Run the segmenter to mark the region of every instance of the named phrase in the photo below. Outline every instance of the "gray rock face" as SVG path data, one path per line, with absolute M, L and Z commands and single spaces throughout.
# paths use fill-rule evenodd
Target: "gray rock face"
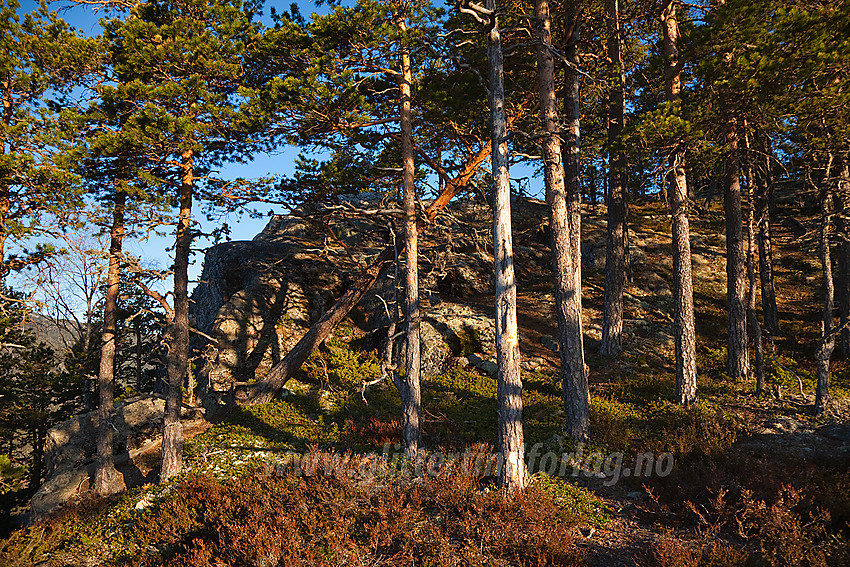
M 60 507 L 71 498 L 89 488 L 90 479 L 94 473 L 96 453 L 97 411 L 74 417 L 48 430 L 45 449 L 46 480 L 30 501 L 34 517 L 41 517 Z M 158 448 L 161 442 L 162 428 L 165 400 L 159 396 L 151 394 L 129 399 L 116 405 L 113 423 L 115 433 L 113 438 L 116 466 L 123 476 L 125 486 L 130 487 L 144 481 L 145 473 L 134 464 L 134 459 Z M 181 414 L 184 430 L 192 429 L 206 424 L 202 412 L 199 408 L 184 406 Z
M 493 320 L 469 306 L 455 303 L 443 302 L 436 306 L 424 308 L 421 337 L 422 347 L 422 373 L 425 378 L 444 373 L 456 358 L 477 354 L 490 353 L 495 352 L 495 332 Z
M 192 312 L 199 330 L 215 340 L 196 339 L 193 346 L 204 354 L 197 378 L 197 394 L 208 410 L 226 401 L 238 383 L 246 383 L 262 376 L 294 346 L 308 328 L 343 291 L 358 272 L 358 264 L 343 246 L 322 238 L 321 232 L 294 216 L 275 216 L 254 240 L 223 243 L 210 249 L 205 258 L 201 281 L 192 294 Z M 358 315 L 367 326 L 376 318 L 383 320 L 383 312 L 374 296 L 387 283 L 385 279 L 364 303 Z M 382 239 L 365 241 L 370 250 L 378 250 Z
M 311 212 L 311 219 L 323 219 L 324 225 L 305 220 L 301 211 L 296 214 L 273 216 L 264 230 L 251 241 L 229 242 L 213 247 L 206 254 L 201 282 L 193 293 L 192 312 L 199 330 L 215 340 L 196 339 L 195 347 L 203 352 L 203 361 L 197 373 L 197 394 L 206 408 L 212 409 L 229 402 L 239 385 L 258 379 L 278 362 L 359 274 L 362 267 L 392 241 L 384 216 L 358 214 L 356 209 L 393 208 L 395 204 L 382 202 L 379 194 L 365 194 L 343 200 L 342 204 Z M 424 376 L 442 374 L 457 357 L 494 351 L 492 318 L 452 300 L 492 293 L 491 209 L 486 204 L 464 201 L 452 204 L 425 233 L 420 241 L 420 287 L 423 299 L 422 352 Z M 542 223 L 546 216 L 546 204 L 535 200 L 525 200 L 515 205 L 515 221 L 518 232 L 516 265 L 519 278 L 524 273 L 549 268 L 549 251 L 540 237 Z M 384 307 L 376 295 L 393 302 L 394 273 L 385 273 L 349 315 L 350 322 L 366 334 L 389 324 Z

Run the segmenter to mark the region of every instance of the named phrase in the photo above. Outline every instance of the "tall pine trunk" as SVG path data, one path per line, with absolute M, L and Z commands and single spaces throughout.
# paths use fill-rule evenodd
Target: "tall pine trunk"
M 587 441 L 589 424 L 589 394 L 584 362 L 581 299 L 580 257 L 576 257 L 576 250 L 580 251 L 580 188 L 578 183 L 579 121 L 575 108 L 578 104 L 578 74 L 568 66 L 566 79 L 568 120 L 566 131 L 560 136 L 554 73 L 554 60 L 551 49 L 551 23 L 548 0 L 535 0 L 535 11 L 538 44 L 537 51 L 538 66 L 537 71 L 541 118 L 546 136 L 543 143 L 544 175 L 549 212 L 554 279 L 555 310 L 558 322 L 563 403 L 565 407 L 566 422 L 565 429 L 566 434 L 580 441 Z M 576 12 L 571 2 L 567 9 L 570 13 L 573 32 L 569 42 L 568 52 L 575 54 L 577 37 Z M 565 154 L 562 159 L 561 136 L 566 144 Z M 566 187 L 565 171 L 568 167 L 570 187 Z M 572 210 L 568 205 L 571 200 Z
M 815 409 L 815 415 L 821 415 L 826 411 L 830 396 L 830 360 L 835 344 L 835 339 L 833 327 L 834 293 L 830 248 L 830 221 L 832 213 L 832 193 L 830 189 L 830 179 L 833 160 L 833 154 L 830 153 L 820 192 L 822 212 L 820 242 L 820 257 L 822 266 L 824 302 L 823 309 L 823 318 L 821 324 L 821 343 L 817 353 L 817 379 Z
M 738 139 L 735 124 L 731 118 L 727 117 L 725 127 L 725 135 L 726 147 L 724 179 L 724 211 L 726 219 L 726 255 L 728 332 L 727 343 L 727 373 L 732 380 L 743 380 L 749 375 L 746 322 L 746 273 L 743 240 L 743 226 L 740 179 L 740 167 L 738 151 Z
M 761 395 L 765 389 L 764 356 L 763 334 L 756 310 L 755 242 L 755 192 L 753 187 L 754 175 L 751 160 L 748 160 L 747 191 L 748 212 L 747 233 L 747 259 L 746 264 L 748 283 L 747 315 L 753 338 L 753 351 L 755 358 L 756 394 Z
M 749 375 L 746 322 L 746 273 L 743 240 L 743 222 L 741 200 L 739 146 L 736 120 L 726 100 L 721 99 L 720 108 L 725 151 L 723 158 L 723 175 L 724 211 L 726 223 L 727 322 L 727 373 L 732 380 L 743 380 Z M 726 4 L 726 0 L 712 0 L 713 9 L 718 9 Z M 726 65 L 733 65 L 733 55 L 725 52 L 724 61 Z
M 525 468 L 522 411 L 522 389 L 516 306 L 516 287 L 513 259 L 508 153 L 503 76 L 503 58 L 495 0 L 487 0 L 486 8 L 491 11 L 488 39 L 488 56 L 491 116 L 492 173 L 493 179 L 493 222 L 495 289 L 495 319 L 497 363 L 498 447 L 502 460 L 498 477 L 500 485 L 509 493 L 524 487 L 526 472 Z
M 838 190 L 836 194 L 840 214 L 836 216 L 837 220 L 836 224 L 838 243 L 836 249 L 838 264 L 838 280 L 836 290 L 837 299 L 839 304 L 839 323 L 841 330 L 839 335 L 842 354 L 846 357 L 850 355 L 850 217 L 850 166 L 846 158 L 844 158 L 838 182 Z
M 573 404 L 573 423 L 578 424 L 584 419 L 589 420 L 589 408 L 590 400 L 588 384 L 588 369 L 584 360 L 583 327 L 581 252 L 582 226 L 581 193 L 580 132 L 580 107 L 579 56 L 578 57 L 581 11 L 579 2 L 571 2 L 566 8 L 566 15 L 571 24 L 571 32 L 565 51 L 566 58 L 570 63 L 565 69 L 565 114 L 562 138 L 565 147 L 562 148 L 565 173 L 565 194 L 568 218 L 569 240 L 571 250 L 575 295 L 571 305 L 573 312 L 570 316 L 576 320 L 577 351 L 573 353 L 573 366 L 580 363 L 576 357 L 581 356 L 581 379 L 576 372 L 568 387 Z M 582 411 L 587 411 L 587 417 L 582 419 Z M 564 395 L 564 385 L 562 380 L 562 398 Z M 589 437 L 589 424 L 586 431 Z
M 776 296 L 773 266 L 772 224 L 775 211 L 775 190 L 772 176 L 770 147 L 766 137 L 763 143 L 763 155 L 761 172 L 757 167 L 756 177 L 759 194 L 757 200 L 757 214 L 758 232 L 757 236 L 759 256 L 759 275 L 761 287 L 762 306 L 765 328 L 770 335 L 779 335 L 780 327 Z
M 671 214 L 672 251 L 673 257 L 675 363 L 676 367 L 676 391 L 678 404 L 690 405 L 697 401 L 697 376 L 692 271 L 688 213 L 688 190 L 684 151 L 675 148 L 670 157 L 670 189 L 668 197 Z M 663 47 L 666 60 L 665 71 L 665 91 L 667 101 L 673 103 L 680 101 L 681 84 L 679 71 L 677 42 L 679 33 L 675 2 L 670 2 L 662 14 Z
M 5 287 L 6 277 L 9 270 L 5 260 L 5 252 L 6 242 L 9 235 L 9 228 L 7 225 L 7 219 L 10 209 L 11 202 L 9 179 L 2 179 L 0 182 L 0 293 L 5 293 Z M 9 128 L 13 117 L 14 107 L 12 103 L 10 82 L 7 78 L 0 81 L 0 90 L 2 90 L 2 115 L 0 118 L 5 128 Z M 0 144 L 0 158 L 2 158 L 6 152 L 6 143 Z
M 601 352 L 605 355 L 618 356 L 622 349 L 623 315 L 623 299 L 626 277 L 627 242 L 626 225 L 627 208 L 625 190 L 625 155 L 617 148 L 624 125 L 625 108 L 625 79 L 621 48 L 621 28 L 619 16 L 619 0 L 606 0 L 607 37 L 607 47 L 612 85 L 609 92 L 608 115 L 608 135 L 609 157 L 607 213 L 607 240 Z
M 104 496 L 115 493 L 122 488 L 119 474 L 114 465 L 113 448 L 114 376 L 115 356 L 117 335 L 116 330 L 117 303 L 119 292 L 120 258 L 124 234 L 124 218 L 126 194 L 117 187 L 114 195 L 112 224 L 110 232 L 110 247 L 104 306 L 101 354 L 98 378 L 99 399 L 97 441 L 97 457 L 93 488 L 96 494 Z
M 403 202 L 405 233 L 405 293 L 403 305 L 403 311 L 406 324 L 405 375 L 400 382 L 400 394 L 402 410 L 402 430 L 407 456 L 413 460 L 418 456 L 420 437 L 421 392 L 420 387 L 420 320 L 418 274 L 418 237 L 414 179 L 415 171 L 411 116 L 411 105 L 413 77 L 409 49 L 405 44 L 401 52 L 401 75 L 399 79 L 400 97 L 400 122 L 403 180 Z M 407 30 L 404 20 L 401 16 L 397 23 L 402 34 Z
M 188 369 L 189 349 L 189 321 L 188 268 L 192 238 L 191 227 L 191 211 L 194 186 L 194 156 L 192 150 L 185 150 L 182 155 L 182 175 L 179 193 L 179 214 L 175 245 L 175 257 L 173 274 L 174 282 L 174 315 L 170 327 L 167 360 L 168 387 L 163 427 L 162 462 L 160 481 L 164 482 L 181 471 L 182 465 L 183 433 L 180 419 L 183 380 Z

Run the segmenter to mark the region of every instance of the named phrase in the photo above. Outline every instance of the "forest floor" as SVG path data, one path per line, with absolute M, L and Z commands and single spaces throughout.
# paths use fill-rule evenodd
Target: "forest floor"
M 167 486 L 146 485 L 107 501 L 84 499 L 55 517 L 18 532 L 0 544 L 0 565 L 551 565 L 626 566 L 849 565 L 850 554 L 850 360 L 836 351 L 832 367 L 833 404 L 825 417 L 814 417 L 815 355 L 821 309 L 820 278 L 812 226 L 777 223 L 775 258 L 782 333 L 771 342 L 766 367 L 770 395 L 755 397 L 753 382 L 730 382 L 725 374 L 725 265 L 722 215 L 715 209 L 692 219 L 700 403 L 685 409 L 673 404 L 674 384 L 669 222 L 664 205 L 654 203 L 631 208 L 632 281 L 627 289 L 624 353 L 617 361 L 598 356 L 604 265 L 604 209 L 586 212 L 583 238 L 588 244 L 583 278 L 587 363 L 590 368 L 592 443 L 579 448 L 560 436 L 562 415 L 557 354 L 545 345 L 556 333 L 550 280 L 527 273 L 519 282 L 518 309 L 522 357 L 534 362 L 534 370 L 523 373 L 526 446 L 573 457 L 564 475 L 535 472 L 527 493 L 505 504 L 486 475 L 437 474 L 420 479 L 382 473 L 365 478 L 360 472 L 380 454 L 397 453 L 399 399 L 391 383 L 381 383 L 361 394 L 359 384 L 379 371 L 376 355 L 351 348 L 356 330 L 343 325 L 275 402 L 238 411 L 187 442 L 186 458 L 192 473 Z M 428 456 L 490 452 L 496 440 L 495 380 L 471 367 L 459 365 L 423 384 L 423 437 Z M 354 456 L 339 469 L 296 477 L 291 455 L 311 454 L 325 464 L 350 453 Z M 636 477 L 610 463 L 629 465 L 647 453 L 656 459 L 654 474 Z M 445 298 L 490 313 L 492 297 Z M 659 472 L 663 454 L 672 455 L 672 470 Z M 154 469 L 158 455 L 150 454 L 147 466 Z

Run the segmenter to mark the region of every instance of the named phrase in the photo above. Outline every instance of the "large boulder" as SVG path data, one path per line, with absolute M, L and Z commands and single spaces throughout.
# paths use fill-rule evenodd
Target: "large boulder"
M 208 338 L 197 337 L 194 347 L 204 353 L 197 372 L 197 394 L 209 412 L 233 402 L 239 386 L 263 377 L 275 365 L 360 274 L 363 267 L 392 241 L 387 218 L 371 212 L 396 207 L 377 194 L 364 194 L 309 211 L 297 210 L 289 215 L 276 215 L 252 241 L 228 242 L 208 249 L 200 282 L 193 292 L 192 312 L 197 328 Z M 492 315 L 458 305 L 457 300 L 493 293 L 492 220 L 489 205 L 474 201 L 454 202 L 420 238 L 419 277 L 423 300 L 423 368 L 425 376 L 443 373 L 452 359 L 474 353 L 492 352 Z M 527 199 L 515 201 L 516 268 L 519 279 L 548 268 L 550 262 L 544 221 L 547 208 L 541 201 Z M 388 269 L 349 315 L 349 323 L 367 335 L 389 324 L 382 299 L 393 302 L 396 273 Z
M 45 481 L 30 501 L 34 517 L 41 517 L 60 507 L 70 499 L 88 489 L 95 469 L 97 428 L 99 420 L 96 411 L 77 416 L 55 426 L 48 431 L 45 447 Z M 124 487 L 128 488 L 152 480 L 151 471 L 141 462 L 140 457 L 157 451 L 161 444 L 162 426 L 165 404 L 164 398 L 154 393 L 132 398 L 116 405 L 113 426 L 114 433 L 113 442 L 116 467 L 122 475 Z M 181 412 L 181 420 L 187 437 L 196 431 L 208 427 L 201 409 L 183 405 Z

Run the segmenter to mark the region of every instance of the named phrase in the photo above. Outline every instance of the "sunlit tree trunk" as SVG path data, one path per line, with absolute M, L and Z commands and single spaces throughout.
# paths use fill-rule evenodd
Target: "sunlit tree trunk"
M 507 132 L 503 78 L 503 58 L 495 0 L 487 0 L 486 8 L 492 12 L 488 40 L 488 54 L 491 118 L 492 165 L 493 185 L 493 226 L 495 282 L 495 321 L 497 360 L 498 448 L 503 460 L 499 473 L 499 483 L 506 491 L 511 492 L 524 487 L 526 472 L 525 468 L 522 411 L 522 389 L 516 306 L 516 285 L 514 273 L 512 239 L 510 189 L 509 182 Z
M 565 132 L 560 131 L 554 75 L 554 60 L 551 48 L 551 23 L 548 0 L 535 0 L 535 11 L 538 40 L 537 56 L 538 64 L 537 72 L 541 117 L 546 136 L 543 142 L 544 174 L 550 221 L 554 282 L 555 307 L 559 330 L 562 394 L 566 417 L 565 433 L 581 442 L 588 438 L 589 414 L 589 394 L 584 360 L 581 311 L 580 255 L 577 264 L 575 250 L 580 251 L 580 207 L 577 217 L 573 219 L 567 202 L 573 199 L 580 206 L 580 192 L 578 172 L 579 130 L 578 116 L 568 122 Z M 573 106 L 578 104 L 578 76 L 573 69 L 567 68 L 567 104 L 569 114 L 575 113 Z M 577 35 L 576 25 L 572 25 L 573 37 L 568 40 L 574 54 Z M 567 190 L 565 179 L 565 168 L 570 168 L 570 186 Z M 565 154 L 562 159 L 561 137 L 564 138 Z M 572 3 L 568 9 L 575 18 Z
M 684 405 L 691 405 L 697 401 L 697 373 L 691 253 L 688 214 L 688 194 L 684 152 L 676 147 L 670 157 L 670 188 L 668 198 L 671 214 L 672 251 L 673 257 L 674 325 L 677 402 Z M 678 63 L 678 53 L 677 42 L 679 33 L 675 2 L 670 2 L 662 14 L 661 21 L 665 59 L 665 91 L 667 102 L 674 103 L 680 102 L 681 84 Z
M 9 231 L 7 221 L 10 208 L 10 189 L 8 179 L 0 179 L 0 293 L 4 292 L 6 279 L 8 268 L 5 261 L 5 246 Z M 0 91 L 2 91 L 2 115 L 0 118 L 5 129 L 9 128 L 14 114 L 11 93 L 11 87 L 9 79 L 4 79 L 0 81 Z M 0 156 L 6 153 L 6 143 L 0 143 Z
M 113 448 L 114 377 L 116 342 L 116 318 L 119 289 L 120 259 L 124 234 L 124 215 L 126 200 L 126 195 L 120 188 L 116 188 L 113 206 L 113 216 L 110 234 L 110 249 L 104 305 L 102 343 L 98 382 L 99 398 L 97 442 L 97 461 L 93 487 L 94 492 L 103 496 L 115 493 L 121 489 L 119 475 L 114 465 Z
M 413 77 L 409 49 L 405 44 L 401 52 L 401 75 L 398 80 L 400 92 L 400 122 L 403 180 L 403 201 L 405 236 L 405 294 L 403 304 L 403 311 L 406 324 L 405 374 L 400 383 L 400 394 L 402 409 L 402 431 L 408 458 L 415 459 L 418 454 L 420 435 L 421 392 L 420 387 L 420 321 L 418 271 L 418 237 L 414 179 L 415 171 L 411 116 L 411 105 Z M 397 24 L 402 34 L 407 30 L 403 17 L 399 17 Z

